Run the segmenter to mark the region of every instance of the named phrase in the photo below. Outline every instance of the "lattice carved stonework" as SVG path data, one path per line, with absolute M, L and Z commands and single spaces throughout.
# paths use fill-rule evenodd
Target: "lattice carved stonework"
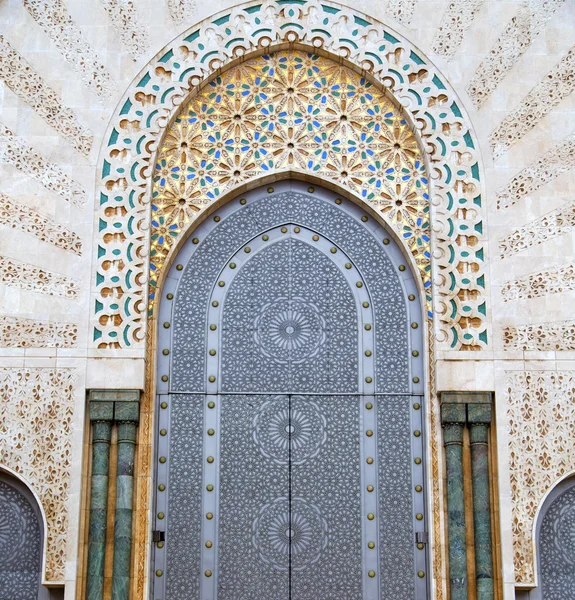
M 569 171 L 575 167 L 575 132 L 567 137 L 559 144 L 547 152 L 537 161 L 520 172 L 503 188 L 497 193 L 497 209 L 501 210 L 509 207 L 520 201 L 523 197 L 532 193 L 562 174 Z
M 529 585 L 534 583 L 534 562 L 532 538 L 535 514 L 545 495 L 557 479 L 572 469 L 575 459 L 575 371 L 530 371 L 526 372 L 506 372 L 507 415 L 509 438 L 509 453 L 513 519 L 512 523 L 515 575 L 516 584 Z
M 69 141 L 76 150 L 85 155 L 89 154 L 93 141 L 93 134 L 79 122 L 76 114 L 69 108 L 63 105 L 58 95 L 19 53 L 0 34 L 0 77 L 15 94 L 34 109 L 36 113 L 48 123 L 52 128 Z
M 466 31 L 471 27 L 476 16 L 479 10 L 483 4 L 485 0 L 459 0 L 449 3 L 436 34 L 433 43 L 433 49 L 436 54 L 450 58 L 454 57 L 464 39 Z
M 0 223 L 9 227 L 34 236 L 43 241 L 78 255 L 82 255 L 82 241 L 78 235 L 52 220 L 30 208 L 18 203 L 4 194 L 0 193 Z
M 521 3 L 516 14 L 511 20 L 485 59 L 477 69 L 467 88 L 468 93 L 476 108 L 481 108 L 502 80 L 506 77 L 534 40 L 543 30 L 557 9 L 563 4 L 565 0 L 528 0 Z
M 569 321 L 543 323 L 513 327 L 506 327 L 503 331 L 503 339 L 505 350 L 564 351 L 575 350 L 575 321 Z
M 510 147 L 521 139 L 555 107 L 567 96 L 575 90 L 575 45 L 567 53 L 554 67 L 505 118 L 494 130 L 490 136 L 490 143 L 494 159 L 500 158 Z
M 181 24 L 185 19 L 189 20 L 196 10 L 197 5 L 196 0 L 167 0 L 167 5 L 172 21 L 177 24 Z
M 32 147 L 28 146 L 9 129 L 0 123 L 0 161 L 11 165 L 26 175 L 39 181 L 45 188 L 77 206 L 83 206 L 86 201 L 86 193 L 79 183 L 70 178 L 56 165 L 49 162 L 46 158 L 35 151 Z
M 1 368 L 0 373 L 0 453 L 2 464 L 22 475 L 39 497 L 46 515 L 47 525 L 47 546 L 46 579 L 51 582 L 63 582 L 65 578 L 65 566 L 68 525 L 68 501 L 70 484 L 71 447 L 73 430 L 74 392 L 74 373 L 72 369 L 29 368 Z
M 410 24 L 413 17 L 418 0 L 388 0 L 386 14 L 395 19 L 402 24 L 406 26 Z
M 19 317 L 5 316 L 0 316 L 0 348 L 69 348 L 77 346 L 78 326 L 71 323 L 65 323 L 51 322 Z
M 525 250 L 531 247 L 536 246 L 546 241 L 571 232 L 575 226 L 575 201 L 562 206 L 551 212 L 523 226 L 512 231 L 512 233 L 499 240 L 498 244 L 501 258 L 505 258 Z
M 521 299 L 528 299 L 569 291 L 575 290 L 575 263 L 571 263 L 564 266 L 556 267 L 532 274 L 504 283 L 501 289 L 502 297 L 505 302 Z
M 132 0 L 100 0 L 108 16 L 111 24 L 115 28 L 126 51 L 135 59 L 147 51 L 149 43 L 148 36 L 145 28 L 140 22 L 135 2 Z
M 57 296 L 70 299 L 77 299 L 80 292 L 80 286 L 79 282 L 57 273 L 39 268 L 33 265 L 2 256 L 0 256 L 0 283 L 19 288 L 52 296 Z
M 144 344 L 146 323 L 150 210 L 149 182 L 155 170 L 155 154 L 166 126 L 181 113 L 180 103 L 193 96 L 213 73 L 241 55 L 280 43 L 298 42 L 341 57 L 373 77 L 372 94 L 382 85 L 403 105 L 407 122 L 414 122 L 432 168 L 431 220 L 435 235 L 436 300 L 435 310 L 439 315 L 437 337 L 446 348 L 474 350 L 487 347 L 487 311 L 485 301 L 485 241 L 480 176 L 480 158 L 471 124 L 444 78 L 409 43 L 380 23 L 337 3 L 302 0 L 299 5 L 286 5 L 270 0 L 262 4 L 251 2 L 223 12 L 182 34 L 142 71 L 112 120 L 100 160 L 101 185 L 99 189 L 101 229 L 97 247 L 98 258 L 93 343 L 99 347 L 138 347 Z M 204 177 L 201 197 L 195 200 L 196 214 L 221 197 L 222 190 Z M 265 164 L 273 152 L 253 154 L 254 167 L 238 169 L 244 183 L 249 172 L 266 174 Z M 217 166 L 209 178 L 230 176 L 229 169 Z M 321 134 L 329 132 L 319 127 L 320 143 L 328 143 Z M 293 140 L 297 150 L 310 151 Z M 369 137 L 370 130 L 355 135 Z M 359 201 L 371 202 L 359 193 Z M 313 120 L 306 114 L 306 125 Z M 232 190 L 232 182 L 223 189 Z
M 79 74 L 85 86 L 96 93 L 101 99 L 108 99 L 115 90 L 115 85 L 105 66 L 101 63 L 80 29 L 71 17 L 63 0 L 52 0 L 48 2 L 41 0 L 24 0 L 24 5 L 35 21 L 41 27 L 54 43 L 65 59 Z

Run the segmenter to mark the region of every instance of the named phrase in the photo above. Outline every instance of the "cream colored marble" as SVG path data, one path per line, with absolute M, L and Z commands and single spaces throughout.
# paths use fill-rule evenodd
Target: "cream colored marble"
M 9 66 L 17 77 L 24 60 L 34 70 L 39 92 L 23 90 L 13 78 L 0 85 L 0 193 L 23 213 L 16 227 L 11 219 L 0 219 L 0 255 L 22 266 L 20 279 L 0 277 L 0 315 L 25 323 L 27 331 L 56 331 L 64 323 L 77 330 L 74 343 L 57 348 L 49 335 L 23 336 L 21 345 L 11 334 L 0 352 L 0 367 L 8 374 L 27 369 L 42 374 L 65 369 L 74 370 L 73 419 L 69 435 L 72 457 L 67 475 L 71 482 L 66 508 L 67 528 L 60 571 L 46 573 L 53 583 L 66 581 L 66 600 L 77 598 L 76 590 L 85 433 L 84 424 L 85 388 L 145 388 L 145 349 L 95 349 L 90 319 L 97 299 L 93 286 L 98 265 L 95 242 L 98 238 L 97 193 L 101 173 L 97 172 L 98 157 L 106 146 L 105 134 L 114 113 L 141 70 L 179 34 L 213 14 L 237 3 L 217 0 L 207 4 L 190 0 L 136 0 L 130 14 L 118 19 L 116 3 L 98 0 L 63 0 L 53 5 L 65 16 L 63 30 L 42 15 L 47 2 L 5 0 L 0 3 L 0 32 L 18 59 Z M 467 3 L 472 11 L 462 36 L 457 26 L 449 39 L 450 2 L 443 0 L 346 1 L 342 3 L 384 22 L 422 50 L 452 86 L 476 133 L 483 162 L 482 195 L 486 212 L 483 238 L 487 240 L 485 297 L 490 343 L 482 352 L 437 351 L 434 372 L 436 390 L 490 390 L 496 392 L 497 459 L 505 600 L 512 600 L 516 584 L 533 584 L 532 571 L 519 569 L 513 564 L 513 547 L 525 547 L 529 527 L 519 535 L 511 526 L 513 515 L 528 513 L 520 490 L 512 489 L 510 451 L 519 441 L 508 420 L 512 404 L 508 380 L 521 382 L 530 373 L 541 373 L 544 381 L 555 373 L 575 372 L 575 351 L 531 345 L 524 350 L 504 344 L 506 330 L 572 320 L 575 292 L 564 269 L 575 260 L 575 225 L 562 220 L 533 240 L 533 226 L 551 213 L 562 215 L 575 200 L 575 172 L 572 155 L 557 167 L 555 153 L 575 131 L 575 94 L 564 90 L 562 99 L 538 113 L 532 127 L 494 158 L 489 137 L 505 120 L 525 109 L 530 93 L 567 56 L 575 37 L 575 2 L 555 2 L 556 10 L 548 13 L 530 44 L 505 60 L 509 67 L 478 108 L 466 90 L 524 1 L 491 0 Z M 52 102 L 67 109 L 65 120 L 59 123 L 39 110 L 41 94 L 49 93 Z M 61 129 L 72 121 L 77 130 L 89 132 L 92 147 Z M 439 571 L 434 589 L 437 598 L 445 596 L 445 571 Z M 73 49 L 91 53 L 86 66 L 70 59 Z M 454 51 L 436 53 L 438 30 Z M 540 478 L 550 486 L 560 471 L 541 469 Z M 503 190 L 514 189 L 513 203 L 497 206 Z M 501 241 L 512 237 L 518 250 L 502 254 Z M 101 65 L 101 80 L 88 84 L 87 68 L 97 72 Z M 55 274 L 43 287 L 31 274 Z M 534 178 L 524 190 L 515 194 L 516 186 L 526 176 Z M 509 291 L 532 289 L 534 277 L 542 283 L 535 293 Z M 541 165 L 554 168 L 552 175 L 541 176 Z M 43 231 L 31 230 L 35 218 L 41 220 Z M 57 232 L 67 232 L 65 241 L 54 243 Z M 441 444 L 440 429 L 435 428 L 435 443 Z M 69 290 L 73 282 L 73 298 L 57 290 Z M 150 504 L 142 506 L 143 524 Z M 439 539 L 434 541 L 439 550 L 446 540 Z M 72 242 L 81 252 L 69 251 Z

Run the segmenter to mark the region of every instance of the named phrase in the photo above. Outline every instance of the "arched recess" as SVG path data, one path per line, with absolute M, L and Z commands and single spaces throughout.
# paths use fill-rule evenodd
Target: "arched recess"
M 460 100 L 441 73 L 417 47 L 387 26 L 368 16 L 336 2 L 308 0 L 253 1 L 225 10 L 187 30 L 162 49 L 136 77 L 111 120 L 100 155 L 97 181 L 96 264 L 93 292 L 93 345 L 103 357 L 108 349 L 115 356 L 141 356 L 143 347 L 152 353 L 155 342 L 154 316 L 147 316 L 151 237 L 153 183 L 156 159 L 168 128 L 186 101 L 215 76 L 240 63 L 271 50 L 316 50 L 320 55 L 334 58 L 364 77 L 395 102 L 414 129 L 422 156 L 429 170 L 429 211 L 431 226 L 428 259 L 433 261 L 431 295 L 437 319 L 427 321 L 430 337 L 429 353 L 433 353 L 436 341 L 441 349 L 472 350 L 487 348 L 489 313 L 486 301 L 486 235 L 484 231 L 480 152 L 473 128 Z M 429 369 L 430 470 L 432 474 L 433 537 L 439 538 L 442 524 L 441 470 L 437 431 L 437 409 L 434 399 L 434 368 Z M 143 532 L 138 541 L 136 589 L 139 598 L 145 593 L 147 541 Z M 148 397 L 144 399 L 142 429 L 145 441 L 151 436 L 149 394 L 153 394 L 154 360 L 147 361 Z M 441 548 L 438 544 L 432 561 L 436 598 L 443 598 L 445 577 Z M 205 204 L 183 232 L 183 238 L 210 215 L 220 202 L 215 197 L 212 204 Z M 140 510 L 135 530 L 148 531 L 147 511 Z M 378 208 L 359 194 L 354 198 L 372 215 Z M 256 185 L 253 180 L 226 191 L 225 197 Z M 150 465 L 147 452 L 143 450 L 139 468 L 148 475 Z M 144 484 L 139 492 L 142 507 L 148 506 L 149 492 Z M 404 249 L 409 246 L 394 232 Z M 166 267 L 173 258 L 173 254 L 166 257 Z
M 272 49 L 304 47 L 344 60 L 394 97 L 418 132 L 431 176 L 429 207 L 435 237 L 433 247 L 425 250 L 435 261 L 433 278 L 437 337 L 446 349 L 482 350 L 488 346 L 485 265 L 485 240 L 480 174 L 482 170 L 478 146 L 468 117 L 450 85 L 419 49 L 388 27 L 370 17 L 336 3 L 307 0 L 272 0 L 243 4 L 203 21 L 166 46 L 133 82 L 111 123 L 100 158 L 97 260 L 94 295 L 93 344 L 100 348 L 136 349 L 145 344 L 149 246 L 152 192 L 151 188 L 156 156 L 165 129 L 176 115 L 182 101 L 213 77 L 235 64 L 243 63 L 250 54 Z M 203 205 L 194 218 L 210 210 L 207 189 Z M 238 182 L 236 189 L 239 193 L 246 182 Z M 371 201 L 358 194 L 358 201 Z
M 560 480 L 548 493 L 542 502 L 538 513 L 534 530 L 534 539 L 537 579 L 537 587 L 524 596 L 530 600 L 562 600 L 571 596 L 575 587 L 575 476 L 571 473 Z
M 47 600 L 51 598 L 49 590 L 42 583 L 45 561 L 45 542 L 47 529 L 45 517 L 40 501 L 32 489 L 20 476 L 9 469 L 0 465 L 0 588 L 3 592 L 10 591 L 10 598 Z
M 429 598 L 430 576 L 425 535 L 428 529 L 426 513 L 424 333 L 420 286 L 402 252 L 383 227 L 347 198 L 300 181 L 290 180 L 258 188 L 220 205 L 213 217 L 205 220 L 181 246 L 163 284 L 159 310 L 156 392 L 157 465 L 153 529 L 163 532 L 153 549 L 152 596 L 158 599 L 282 597 L 315 598 Z

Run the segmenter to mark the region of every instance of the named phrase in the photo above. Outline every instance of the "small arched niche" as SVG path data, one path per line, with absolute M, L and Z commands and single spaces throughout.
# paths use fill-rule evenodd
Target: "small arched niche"
M 536 553 L 538 564 L 538 585 L 535 589 L 518 594 L 518 598 L 525 600 L 564 600 L 572 597 L 575 589 L 575 476 L 571 475 L 559 482 L 549 493 L 542 504 L 537 522 L 535 534 Z
M 44 521 L 41 508 L 33 492 L 24 482 L 9 472 L 0 468 L 0 600 L 58 600 L 63 598 L 63 589 L 50 590 L 42 585 L 42 560 L 45 534 Z

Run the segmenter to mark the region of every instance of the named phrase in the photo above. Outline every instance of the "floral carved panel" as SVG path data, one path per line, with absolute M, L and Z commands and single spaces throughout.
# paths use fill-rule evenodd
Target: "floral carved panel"
M 47 521 L 46 560 L 46 579 L 51 582 L 63 582 L 65 578 L 66 538 L 68 531 L 68 500 L 69 496 L 74 404 L 74 373 L 73 369 L 23 368 L 1 368 L 0 373 L 0 462 L 24 477 L 31 485 L 41 502 Z
M 527 371 L 523 372 L 507 372 L 507 383 L 506 388 L 510 470 L 512 501 L 512 522 L 515 575 L 516 584 L 525 585 L 534 584 L 534 565 L 533 534 L 534 520 L 538 509 L 546 493 L 559 478 L 572 469 L 575 461 L 575 371 Z

